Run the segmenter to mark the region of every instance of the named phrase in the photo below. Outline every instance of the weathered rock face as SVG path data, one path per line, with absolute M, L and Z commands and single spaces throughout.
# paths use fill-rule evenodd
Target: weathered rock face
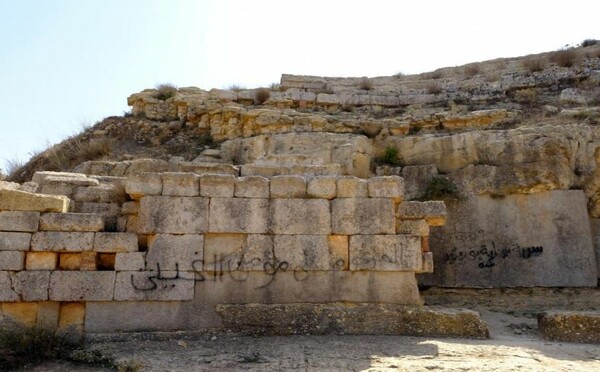
M 538 315 L 538 327 L 544 338 L 555 341 L 593 343 L 600 343 L 600 313 L 596 312 L 590 312 L 548 311 Z
M 541 286 L 554 287 L 587 286 L 592 287 L 597 285 L 597 268 L 583 192 L 579 190 L 545 192 L 528 195 L 512 195 L 500 198 L 492 198 L 488 196 L 476 196 L 460 202 L 448 202 L 447 226 L 431 229 L 430 246 L 434 259 L 435 272 L 422 278 L 422 282 L 429 285 L 468 287 L 520 287 Z

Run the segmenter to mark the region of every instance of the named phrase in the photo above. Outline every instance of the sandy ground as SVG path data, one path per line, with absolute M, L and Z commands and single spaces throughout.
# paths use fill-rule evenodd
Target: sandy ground
M 120 361 L 140 365 L 140 371 L 286 371 L 292 370 L 311 371 L 430 371 L 434 370 L 455 371 L 600 371 L 600 345 L 551 342 L 542 340 L 537 333 L 536 319 L 525 314 L 510 314 L 482 309 L 478 309 L 488 324 L 492 338 L 488 340 L 449 339 L 394 336 L 351 336 L 347 335 L 268 337 L 243 337 L 232 335 L 222 335 L 199 340 L 135 341 L 103 343 L 93 346 L 113 355 Z M 35 371 L 102 371 L 102 369 L 75 367 L 65 364 L 46 364 Z

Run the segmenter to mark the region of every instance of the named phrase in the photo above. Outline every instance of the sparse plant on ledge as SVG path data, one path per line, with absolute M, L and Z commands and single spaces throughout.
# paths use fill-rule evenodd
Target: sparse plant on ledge
M 423 194 L 420 199 L 423 200 L 455 199 L 461 198 L 458 190 L 454 183 L 451 180 L 444 176 L 433 176 L 428 180 Z
M 541 71 L 543 70 L 545 66 L 545 62 L 542 58 L 538 57 L 528 57 L 530 58 L 525 58 L 522 62 L 523 67 L 528 71 L 531 72 L 536 72 Z
M 254 93 L 254 104 L 259 105 L 261 105 L 265 103 L 270 97 L 270 91 L 266 88 L 258 88 Z
M 367 77 L 363 77 L 360 81 L 358 87 L 359 89 L 368 91 L 373 89 L 373 82 L 369 79 Z
M 246 89 L 238 84 L 231 84 L 227 89 L 231 91 L 238 92 L 239 92 Z
M 398 149 L 392 146 L 387 146 L 384 151 L 384 154 L 380 157 L 375 159 L 378 164 L 384 165 L 388 165 L 397 166 L 401 164 L 401 162 Z
M 578 54 L 576 50 L 571 48 L 572 49 L 564 49 L 553 52 L 550 57 L 550 60 L 555 63 L 562 67 L 571 67 L 577 63 L 578 58 Z
M 174 96 L 177 92 L 177 88 L 175 85 L 168 83 L 164 83 L 156 86 L 157 91 L 154 96 L 154 98 L 156 98 L 160 100 L 165 100 Z
M 471 77 L 476 75 L 480 73 L 481 70 L 479 64 L 475 63 L 474 64 L 470 64 L 466 66 L 465 65 L 464 71 L 463 71 L 466 76 Z
M 435 83 L 430 83 L 426 88 L 427 93 L 430 94 L 439 94 L 442 92 L 442 88 L 439 84 Z

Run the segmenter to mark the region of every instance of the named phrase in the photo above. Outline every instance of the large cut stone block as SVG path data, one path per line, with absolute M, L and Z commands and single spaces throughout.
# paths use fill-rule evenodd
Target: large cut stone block
M 204 271 L 221 272 L 254 271 L 262 271 L 272 266 L 274 262 L 273 243 L 273 237 L 268 235 L 246 234 L 205 234 L 204 257 Z M 201 265 L 195 267 L 201 269 Z
M 138 251 L 138 239 L 137 235 L 133 233 L 117 232 L 99 232 L 95 234 L 93 244 L 93 250 L 99 252 L 134 252 Z
M 394 203 L 392 199 L 386 198 L 340 198 L 332 201 L 332 232 L 335 234 L 347 235 L 358 234 L 395 234 L 395 226 Z
M 306 192 L 307 188 L 306 181 L 303 177 L 294 175 L 283 175 L 279 176 L 275 176 L 270 179 L 270 194 L 271 198 L 302 198 L 306 196 Z
M 79 187 L 74 190 L 72 199 L 81 202 L 99 202 L 104 203 L 115 202 L 122 203 L 126 199 L 127 195 L 125 191 L 124 185 L 102 184 L 103 185 L 92 187 Z
M 329 201 L 321 199 L 272 199 L 270 208 L 271 210 L 271 229 L 274 234 L 298 234 L 327 235 L 331 233 L 331 217 Z
M 424 237 L 429 236 L 430 229 L 429 225 L 426 220 L 422 219 L 417 220 L 396 220 L 396 234 L 405 234 L 416 235 Z
M 248 176 L 236 178 L 235 182 L 235 186 L 234 193 L 235 197 L 250 198 L 269 198 L 270 193 L 269 188 L 269 181 L 267 178 L 260 176 Z
M 0 211 L 4 210 L 13 211 L 28 211 L 51 212 L 65 212 L 68 210 L 70 201 L 68 197 L 60 195 L 45 195 L 16 190 L 0 190 Z
M 56 268 L 58 260 L 58 254 L 54 252 L 27 252 L 26 257 L 26 262 L 25 264 L 26 270 L 53 270 Z
M 424 275 L 419 278 L 424 284 L 451 287 L 560 287 L 597 286 L 598 275 L 590 229 L 586 197 L 581 190 L 541 192 L 525 195 L 509 195 L 502 198 L 494 198 L 486 196 L 476 196 L 458 201 L 447 201 L 448 209 L 447 225 L 431 229 L 429 246 L 434 258 L 435 272 L 431 275 Z
M 153 195 L 160 195 L 162 191 L 162 175 L 159 173 L 140 173 L 131 175 L 127 179 L 125 188 L 127 194 L 129 194 L 132 199 L 138 200 L 144 196 Z
M 100 214 L 86 213 L 46 213 L 41 216 L 39 229 L 42 231 L 85 231 L 94 232 L 104 230 L 104 219 Z
M 208 174 L 200 176 L 200 195 L 207 197 L 234 197 L 234 190 L 235 176 L 231 175 L 217 174 Z
M 209 198 L 196 197 L 148 196 L 141 199 L 138 226 L 140 233 L 161 233 L 184 234 L 188 233 L 195 234 L 207 232 L 208 226 Z
M 40 214 L 39 212 L 29 211 L 0 211 L 0 231 L 29 232 L 34 232 L 38 230 Z
M 220 232 L 225 233 L 264 233 L 268 232 L 269 222 L 269 199 L 245 198 L 212 198 L 210 202 L 209 221 L 209 232 L 214 233 Z
M 0 302 L 10 302 L 19 301 L 20 299 L 18 295 L 13 288 L 12 281 L 12 273 L 8 271 L 0 271 Z
M 307 196 L 317 198 L 331 199 L 335 198 L 337 189 L 336 184 L 336 177 L 332 176 L 320 176 L 309 180 L 307 187 Z
M 59 330 L 69 332 L 75 331 L 82 332 L 85 320 L 86 304 L 82 302 L 72 302 L 68 303 L 60 303 L 60 311 L 58 327 Z
M 13 284 L 15 291 L 21 297 L 22 301 L 48 301 L 48 294 L 50 271 L 20 271 L 13 276 Z
M 113 293 L 115 285 L 115 272 L 111 271 L 53 271 L 50 277 L 49 300 L 54 301 L 109 301 L 113 299 Z
M 538 328 L 545 339 L 556 341 L 569 342 L 592 343 L 600 344 L 600 312 L 596 311 L 590 311 L 586 312 L 580 311 L 548 311 L 538 315 Z
M 428 201 L 424 202 L 414 201 L 407 201 L 398 205 L 397 215 L 399 219 L 405 219 L 409 220 L 420 219 L 425 219 L 430 226 L 441 226 L 445 224 L 447 215 L 445 202 L 441 201 Z
M 0 251 L 6 250 L 17 251 L 25 251 L 29 250 L 31 238 L 32 234 L 28 233 L 16 232 L 0 232 Z
M 368 181 L 366 180 L 351 176 L 345 176 L 337 179 L 337 198 L 364 198 L 368 197 Z
M 76 252 L 81 251 L 87 251 L 92 250 L 94 237 L 94 232 L 69 232 L 47 231 L 34 233 L 31 242 L 31 250 L 36 251 L 72 251 Z
M 330 239 L 332 236 L 320 235 L 276 235 L 274 238 L 274 250 L 275 256 L 278 262 L 286 264 L 288 270 L 306 271 L 311 270 L 342 270 L 347 266 L 348 260 L 347 237 L 346 237 L 346 250 L 343 249 L 343 239 L 335 238 Z
M 21 251 L 0 251 L 0 270 L 5 270 L 18 271 L 24 269 L 25 261 L 25 252 Z
M 173 196 L 198 196 L 200 192 L 199 176 L 192 173 L 174 172 L 162 173 L 163 184 L 162 195 Z
M 114 297 L 115 301 L 135 301 L 144 300 L 167 301 L 192 300 L 194 296 L 194 285 L 195 281 L 193 273 L 184 273 L 173 271 L 145 271 L 141 272 L 137 271 L 130 272 L 126 271 L 117 272 Z
M 147 266 L 149 270 L 177 271 L 175 270 L 184 271 L 202 270 L 202 266 L 204 239 L 204 235 L 194 235 L 190 234 L 184 235 L 159 234 L 148 238 L 148 250 L 146 256 Z
M 115 265 L 114 267 L 115 271 L 141 271 L 145 269 L 146 265 L 146 252 L 120 252 L 115 255 Z
M 374 198 L 392 198 L 397 202 L 402 200 L 404 196 L 404 182 L 402 178 L 398 176 L 383 176 L 381 177 L 373 177 L 368 180 L 368 187 L 369 197 Z
M 60 253 L 58 259 L 58 265 L 60 270 L 80 270 L 81 266 L 81 253 Z
M 1 304 L 1 313 L 6 317 L 3 319 L 9 319 L 21 326 L 28 327 L 32 327 L 36 326 L 37 315 L 39 306 L 37 302 L 6 302 Z
M 349 247 L 350 265 L 350 270 L 394 271 L 420 271 L 422 267 L 421 244 L 419 237 L 410 235 L 356 235 L 350 237 Z

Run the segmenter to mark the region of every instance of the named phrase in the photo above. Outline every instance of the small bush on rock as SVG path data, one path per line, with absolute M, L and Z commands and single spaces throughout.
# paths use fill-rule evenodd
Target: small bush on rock
M 434 83 L 430 83 L 426 88 L 427 93 L 430 94 L 440 94 L 442 91 L 442 87 L 438 84 Z
M 254 104 L 259 105 L 261 105 L 265 103 L 270 97 L 270 92 L 268 89 L 264 88 L 258 88 L 254 93 Z
M 368 91 L 373 89 L 373 84 L 371 80 L 366 77 L 363 77 L 359 83 L 358 88 L 362 90 L 366 90 Z
M 459 192 L 457 188 L 451 180 L 444 176 L 432 176 L 428 181 L 423 194 L 421 198 L 423 200 L 435 200 L 451 198 L 459 198 Z
M 376 159 L 377 164 L 387 165 L 391 165 L 395 166 L 400 165 L 401 162 L 399 157 L 399 153 L 398 149 L 392 146 L 387 146 L 385 149 L 384 153 L 380 158 Z
M 157 91 L 154 96 L 154 98 L 156 98 L 160 100 L 165 100 L 174 96 L 177 92 L 177 88 L 175 85 L 168 83 L 163 83 L 165 84 L 160 84 L 156 86 Z
M 475 63 L 476 64 L 470 64 L 466 66 L 465 65 L 464 71 L 463 69 L 465 75 L 469 77 L 472 77 L 480 73 L 481 70 L 479 64 Z
M 530 57 L 523 60 L 522 64 L 525 69 L 530 72 L 536 72 L 541 71 L 544 69 L 545 65 L 544 61 L 542 58 L 536 57 Z
M 555 63 L 562 67 L 571 67 L 576 63 L 578 59 L 578 55 L 576 49 L 564 49 L 551 53 L 550 60 Z

